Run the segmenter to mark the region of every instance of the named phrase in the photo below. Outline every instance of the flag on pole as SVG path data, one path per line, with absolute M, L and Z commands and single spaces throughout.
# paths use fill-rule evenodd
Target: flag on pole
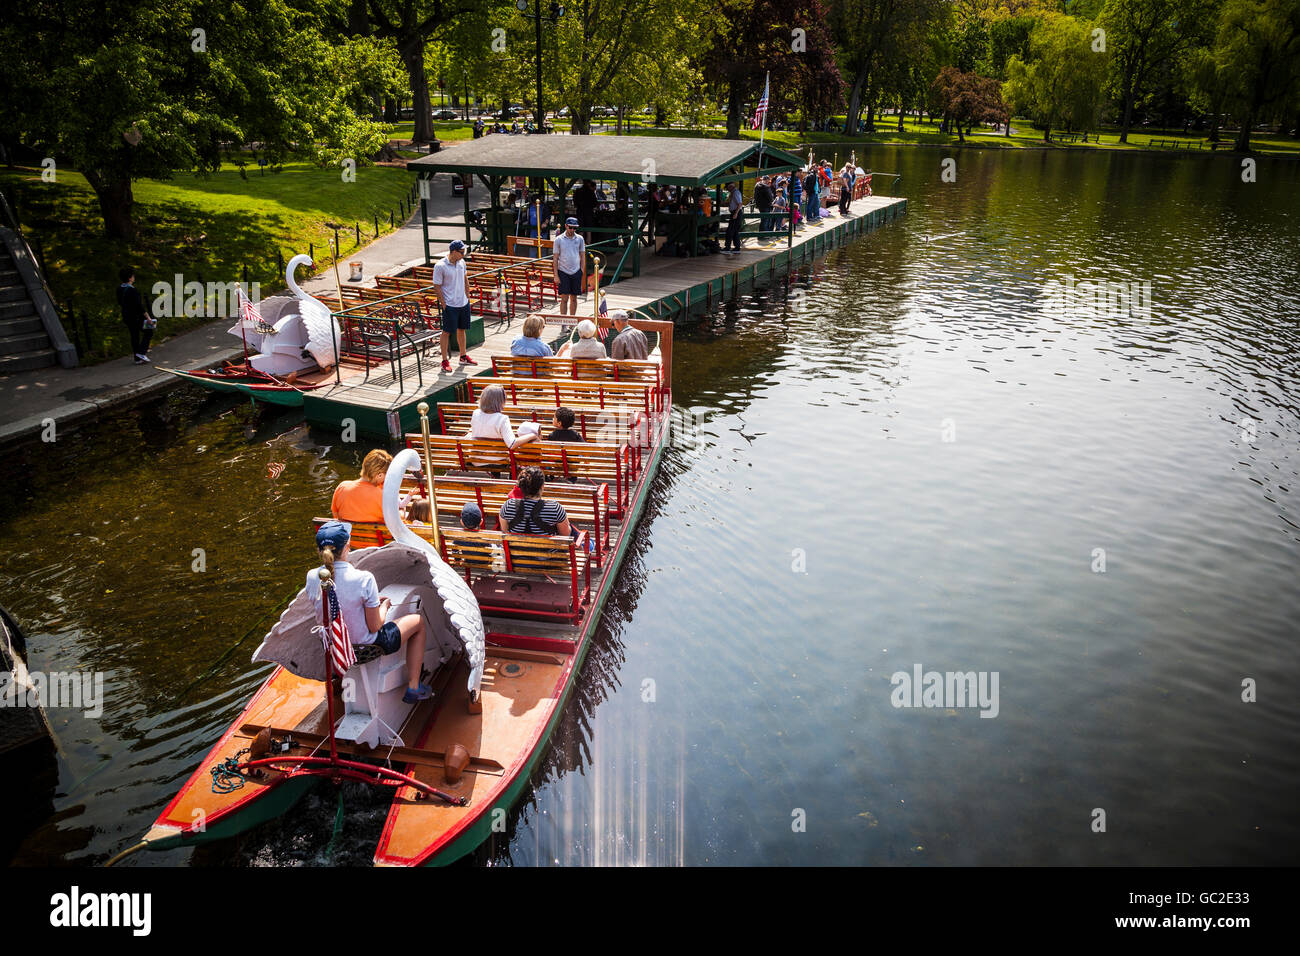
M 257 308 L 251 301 L 243 290 L 242 285 L 236 285 L 240 310 L 241 324 L 245 329 L 257 330 L 265 325 L 261 315 Z
M 769 104 L 769 90 L 770 72 L 765 79 L 765 86 L 763 95 L 755 111 L 751 126 L 751 128 L 756 128 L 765 127 L 765 117 Z
M 608 319 L 608 305 L 605 292 L 601 291 L 599 294 L 599 305 L 598 312 L 601 319 Z M 598 323 L 596 335 L 598 340 L 602 342 L 606 340 L 608 328 Z
M 348 629 L 341 615 L 335 588 L 332 584 L 325 588 L 328 595 L 328 610 L 329 624 L 322 638 L 330 655 L 335 674 L 344 675 L 355 663 L 357 658 L 351 641 Z

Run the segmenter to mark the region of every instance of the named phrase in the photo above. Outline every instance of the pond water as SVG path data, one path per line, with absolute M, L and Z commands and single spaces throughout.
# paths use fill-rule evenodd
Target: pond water
M 476 864 L 1292 864 L 1298 848 L 1300 575 L 1300 166 L 1261 158 L 1255 183 L 1242 183 L 1238 159 L 1057 152 L 957 152 L 956 182 L 942 182 L 938 149 L 858 149 L 862 164 L 902 173 L 907 215 L 795 276 L 679 331 L 673 399 L 688 426 L 669 449 L 593 646 L 545 763 L 502 834 L 470 858 Z M 94 864 L 137 840 L 266 675 L 249 655 L 313 561 L 309 522 L 366 451 L 283 415 L 186 391 L 7 460 L 0 598 L 27 629 L 34 669 L 106 672 L 104 716 L 52 711 L 61 752 L 43 823 L 18 846 L 15 862 Z M 345 787 L 345 823 L 335 834 L 336 795 L 324 784 L 287 819 L 205 849 L 134 855 L 131 865 L 368 864 L 386 810 L 382 798 Z M 893 675 L 917 670 L 982 674 L 997 696 L 980 706 L 900 707 Z M 1086 282 L 1126 292 L 1099 302 L 1077 294 Z

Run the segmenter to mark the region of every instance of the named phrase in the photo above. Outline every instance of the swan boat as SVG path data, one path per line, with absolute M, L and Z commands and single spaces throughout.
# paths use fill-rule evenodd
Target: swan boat
M 410 471 L 425 491 L 427 477 L 449 466 L 433 464 L 432 447 L 461 439 L 429 435 L 428 405 L 420 405 L 423 433 L 393 459 L 383 491 L 384 528 L 369 532 L 383 544 L 364 548 L 363 525 L 353 525 L 351 564 L 375 574 L 381 594 L 392 598 L 394 616 L 418 606 L 428 635 L 424 665 L 435 696 L 412 705 L 402 701 L 407 678 L 403 653 L 358 661 L 340 682 L 334 679 L 311 599 L 301 590 L 256 651 L 253 660 L 275 663 L 275 669 L 158 817 L 143 841 L 118 856 L 140 849 L 166 849 L 229 837 L 285 813 L 323 776 L 333 781 L 356 780 L 393 788 L 392 802 L 373 859 L 377 866 L 443 865 L 470 853 L 495 832 L 505 832 L 507 813 L 529 784 L 570 695 L 644 505 L 669 433 L 670 373 L 655 392 L 648 415 L 642 399 L 626 409 L 640 424 L 611 446 L 628 465 L 616 494 L 611 483 L 547 484 L 558 495 L 589 496 L 586 513 L 567 505 L 578 539 L 463 532 L 445 516 L 460 509 L 456 494 L 503 499 L 510 481 L 444 476 L 434 481 L 435 512 L 444 516 L 444 531 L 429 537 L 402 523 L 398 502 Z M 566 464 L 604 454 L 596 445 L 563 445 Z M 536 384 L 546 389 L 566 387 L 558 380 Z
M 162 369 L 213 391 L 237 392 L 259 401 L 296 408 L 303 404 L 303 393 L 333 383 L 332 370 L 339 330 L 330 310 L 324 303 L 305 292 L 296 282 L 295 273 L 300 266 L 313 267 L 311 256 L 297 255 L 286 264 L 285 278 L 292 297 L 275 297 L 255 306 L 240 292 L 241 309 L 238 321 L 227 333 L 242 339 L 245 354 L 242 360 L 227 362 L 217 368 L 192 370 Z

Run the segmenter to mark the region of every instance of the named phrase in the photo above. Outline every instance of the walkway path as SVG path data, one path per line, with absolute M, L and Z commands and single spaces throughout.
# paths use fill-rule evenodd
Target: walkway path
M 168 339 L 150 350 L 153 366 L 136 365 L 129 356 L 83 368 L 50 368 L 0 377 L 0 448 L 39 437 L 49 420 L 54 420 L 56 436 L 67 426 L 76 426 L 177 386 L 181 380 L 158 367 L 186 370 L 211 366 L 242 355 L 242 345 L 226 332 L 233 320 L 224 318 Z M 406 265 L 424 262 L 422 230 L 418 206 L 409 220 L 393 232 L 346 256 L 340 264 L 340 277 L 347 281 L 347 261 L 362 261 L 364 280 L 357 285 L 374 285 L 374 276 L 400 270 Z M 452 197 L 448 178 L 441 174 L 435 181 L 433 198 L 429 201 L 431 217 L 441 219 L 459 218 L 463 213 L 463 198 Z M 335 287 L 333 268 L 300 283 L 304 290 L 332 305 Z M 431 230 L 434 235 L 454 238 L 459 232 L 450 226 Z M 473 200 L 481 199 L 482 186 L 470 193 Z

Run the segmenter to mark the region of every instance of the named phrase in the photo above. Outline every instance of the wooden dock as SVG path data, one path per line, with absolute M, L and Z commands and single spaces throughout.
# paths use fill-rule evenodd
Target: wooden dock
M 683 320 L 694 314 L 707 313 L 742 294 L 787 275 L 836 248 L 892 222 L 906 210 L 907 199 L 873 196 L 855 201 L 849 217 L 833 217 L 800 230 L 789 247 L 783 238 L 759 244 L 751 239 L 742 253 L 689 258 L 649 257 L 644 260 L 641 275 L 618 282 L 606 290 L 610 310 L 637 310 L 653 318 Z M 387 366 L 372 368 L 368 373 L 352 368 L 338 384 L 306 393 L 303 407 L 309 424 L 338 431 L 351 426 L 357 435 L 394 438 L 419 428 L 417 404 L 455 401 L 459 385 L 471 375 L 490 375 L 492 355 L 509 355 L 511 342 L 521 334 L 523 316 L 511 320 L 486 322 L 484 344 L 469 351 L 478 366 L 458 366 L 454 356 L 452 373 L 442 373 L 436 344 L 417 362 L 409 356 L 400 364 L 400 380 Z M 582 318 L 593 306 L 589 297 L 578 301 Z M 558 307 L 553 305 L 541 313 L 558 318 Z M 563 338 L 557 325 L 553 347 Z

